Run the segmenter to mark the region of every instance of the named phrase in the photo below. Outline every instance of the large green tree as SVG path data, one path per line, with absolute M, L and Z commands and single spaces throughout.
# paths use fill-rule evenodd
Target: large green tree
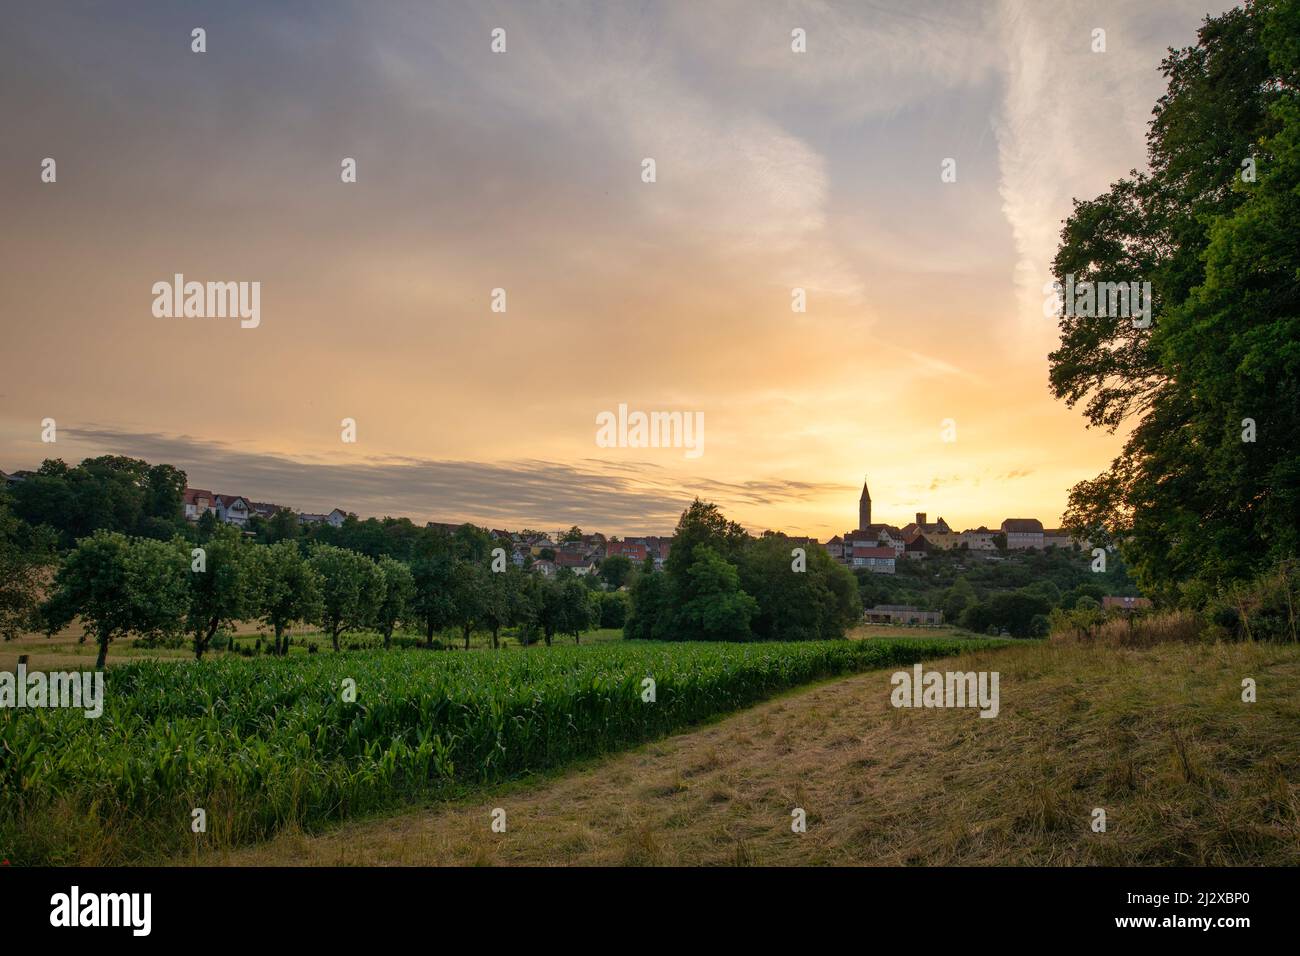
M 452 584 L 454 560 L 448 552 L 434 551 L 413 561 L 412 570 L 415 591 L 408 605 L 408 612 L 424 633 L 427 647 L 433 647 L 434 634 L 453 624 L 453 606 Z
M 393 630 L 407 615 L 409 603 L 416 593 L 415 580 L 408 564 L 385 555 L 378 560 L 377 565 L 382 581 L 382 595 L 375 613 L 375 622 L 382 635 L 385 649 L 391 648 Z
M 599 572 L 600 576 L 609 587 L 616 590 L 624 585 L 628 580 L 632 573 L 633 568 L 631 559 L 621 554 L 616 554 L 607 557 L 601 562 Z
M 482 621 L 491 633 L 493 649 L 499 648 L 499 637 L 502 627 L 512 624 L 527 624 L 531 619 L 525 573 L 511 564 L 499 572 L 490 572 L 486 577 L 482 615 Z
M 340 651 L 340 636 L 345 632 L 364 628 L 372 623 L 383 596 L 383 579 L 376 563 L 370 558 L 360 553 L 327 544 L 316 544 L 312 549 L 307 561 L 322 580 L 322 599 L 318 622 L 329 636 L 334 652 Z
M 646 569 L 637 575 L 630 590 L 631 607 L 624 625 L 624 637 L 628 639 L 665 639 L 671 637 L 671 596 L 667 573 Z
M 276 654 L 286 654 L 288 646 L 288 638 L 285 632 L 296 623 L 318 620 L 323 610 L 323 580 L 320 574 L 309 564 L 293 541 L 282 541 L 255 549 L 253 560 L 254 610 L 258 618 L 273 630 Z
M 46 632 L 52 634 L 79 618 L 89 634 L 94 634 L 98 647 L 96 669 L 103 668 L 111 641 L 131 633 L 141 637 L 167 636 L 181 632 L 187 611 L 189 565 L 182 553 L 169 543 L 147 539 L 131 539 L 118 532 L 100 531 L 79 541 L 59 567 L 51 596 L 42 608 Z
M 576 644 L 580 644 L 580 636 L 582 632 L 589 629 L 595 621 L 596 615 L 591 592 L 578 577 L 570 575 L 559 581 L 558 618 L 555 625 L 559 633 L 572 636 Z
M 682 593 L 689 595 L 678 611 L 680 639 L 742 641 L 752 638 L 751 622 L 758 612 L 758 602 L 741 588 L 739 574 L 736 567 L 707 545 L 699 545 L 694 550 L 695 560 L 686 571 Z
M 223 625 L 233 625 L 251 613 L 254 605 L 252 575 L 253 570 L 252 545 L 245 544 L 239 530 L 229 525 L 223 525 L 203 544 L 197 547 L 180 537 L 174 543 L 189 566 L 186 628 L 191 636 L 196 660 L 201 660 L 213 637 Z
M 1141 588 L 1161 599 L 1194 601 L 1224 580 L 1248 576 L 1273 561 L 1296 553 L 1300 506 L 1300 248 L 1295 224 L 1300 220 L 1299 6 L 1294 0 L 1260 0 L 1205 21 L 1194 46 L 1171 52 L 1162 65 L 1169 89 L 1156 105 L 1148 136 L 1149 171 L 1134 173 L 1094 200 L 1076 203 L 1053 266 L 1058 281 L 1151 281 L 1155 300 L 1152 326 L 1143 329 L 1128 318 L 1062 317 L 1060 347 L 1050 355 L 1053 392 L 1072 406 L 1081 402 L 1090 425 L 1113 430 L 1126 423 L 1131 429 L 1122 451 L 1105 473 L 1072 489 L 1065 524 L 1098 544 L 1116 540 Z
M 469 649 L 471 633 L 476 627 L 487 622 L 491 589 L 490 573 L 484 559 L 470 560 L 456 560 L 452 568 L 450 600 L 452 622 L 461 631 L 465 649 Z
M 0 637 L 7 641 L 36 626 L 34 616 L 40 603 L 42 587 L 47 578 L 48 569 L 54 562 L 54 534 L 47 529 L 33 529 L 10 512 L 7 497 L 0 491 Z
M 757 601 L 758 611 L 751 624 L 756 638 L 785 640 L 830 639 L 842 637 L 846 628 L 861 620 L 861 607 L 856 580 L 849 570 L 835 563 L 823 548 L 816 546 L 797 546 L 782 534 L 769 534 L 748 544 L 739 563 L 740 583 L 744 591 Z M 802 558 L 797 557 L 796 548 L 802 548 Z
M 150 466 L 147 462 L 122 456 L 100 456 L 70 467 L 59 459 L 47 459 L 34 474 L 13 488 L 14 512 L 33 526 L 46 525 L 58 533 L 61 547 L 69 548 L 79 539 L 102 529 L 164 540 L 188 531 L 182 509 L 182 496 L 186 481 L 185 473 L 169 465 Z

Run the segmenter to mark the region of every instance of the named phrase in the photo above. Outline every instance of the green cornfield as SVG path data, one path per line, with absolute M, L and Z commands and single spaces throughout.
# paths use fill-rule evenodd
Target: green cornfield
M 812 680 L 1001 645 L 1002 641 L 935 639 L 741 644 L 625 642 L 501 653 L 365 652 L 251 660 L 229 658 L 185 663 L 140 660 L 108 670 L 103 716 L 87 720 L 79 710 L 0 711 L 0 855 L 14 863 L 107 863 L 152 860 L 194 845 L 227 846 L 268 837 L 289 824 L 308 828 L 419 795 L 449 794 L 641 743 Z M 206 814 L 207 830 L 200 838 L 191 833 L 192 811 L 198 807 Z M 646 677 L 654 679 L 654 702 L 643 701 Z M 348 680 L 355 681 L 355 702 L 345 700 Z

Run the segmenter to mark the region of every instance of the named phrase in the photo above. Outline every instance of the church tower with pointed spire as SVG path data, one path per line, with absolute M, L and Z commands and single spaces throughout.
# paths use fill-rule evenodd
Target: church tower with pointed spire
M 859 519 L 858 530 L 863 530 L 869 527 L 871 523 L 871 500 L 865 477 L 859 503 Z

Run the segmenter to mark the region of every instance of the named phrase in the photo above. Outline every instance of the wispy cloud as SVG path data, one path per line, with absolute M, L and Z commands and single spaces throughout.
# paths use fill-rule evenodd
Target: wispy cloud
M 74 423 L 104 423 L 101 449 L 182 463 L 198 482 L 299 506 L 502 523 L 596 523 L 633 530 L 669 527 L 692 494 L 708 495 L 746 524 L 838 533 L 856 514 L 856 487 L 839 484 L 870 470 L 886 510 L 925 493 L 934 475 L 987 476 L 930 490 L 929 510 L 981 522 L 1011 506 L 1058 512 L 1072 481 L 1095 474 L 1112 451 L 1048 394 L 1044 356 L 1054 334 L 1038 293 L 1071 197 L 1097 194 L 1142 157 L 1142 125 L 1161 85 L 1155 68 L 1165 44 L 1190 41 L 1203 0 L 1143 5 L 919 0 L 656 3 L 336 1 L 289 7 L 234 0 L 204 10 L 209 52 L 191 54 L 192 11 L 160 0 L 129 5 L 25 4 L 1 30 L 0 245 L 0 465 L 19 468 L 40 456 L 39 422 Z M 593 444 L 593 416 L 620 403 L 705 412 L 709 451 L 697 462 Z M 261 327 L 151 316 L 151 284 L 174 274 L 262 282 Z M 1049 462 L 1003 491 L 992 478 L 1028 460 Z M 58 157 L 58 184 L 39 183 L 36 161 Z M 360 444 L 339 446 L 343 417 L 360 423 Z M 508 289 L 509 313 L 488 312 L 493 288 Z M 1095 26 L 1108 29 L 1108 53 L 1087 51 Z M 508 30 L 508 54 L 490 52 L 490 29 Z M 341 184 L 339 161 L 356 157 L 359 181 Z M 658 160 L 658 183 L 640 182 L 642 158 Z M 940 182 L 940 161 L 959 160 L 958 182 Z M 807 290 L 807 313 L 791 312 L 791 288 Z M 792 28 L 807 30 L 808 52 L 790 51 Z M 941 422 L 955 419 L 960 440 L 941 441 Z
M 468 521 L 491 526 L 550 528 L 575 524 L 609 533 L 670 533 L 682 511 L 696 495 L 719 503 L 726 509 L 769 506 L 824 493 L 835 486 L 798 481 L 756 480 L 735 483 L 703 479 L 684 486 L 655 464 L 588 459 L 569 463 L 530 459 L 499 463 L 393 458 L 344 463 L 248 451 L 224 443 L 150 433 L 131 433 L 98 426 L 68 427 L 60 433 L 59 450 L 66 455 L 68 446 L 81 458 L 113 453 L 171 464 L 185 471 L 192 485 L 306 511 L 327 511 L 336 506 L 364 516 L 405 516 L 417 521 Z
M 1108 0 L 1071 0 L 1047 4 L 1004 0 L 997 7 L 997 29 L 1003 54 L 1004 99 L 996 127 L 1000 168 L 1000 192 L 1003 211 L 1011 228 L 1018 256 L 1013 272 L 1018 296 L 1015 320 L 1005 327 L 1026 349 L 1037 349 L 1055 334 L 1055 324 L 1042 316 L 1044 293 L 1063 220 L 1071 213 L 1071 199 L 1093 198 L 1133 168 L 1142 166 L 1149 112 L 1165 85 L 1158 68 L 1167 48 L 1194 42 L 1194 29 L 1206 11 L 1203 0 L 1175 0 L 1158 6 Z M 1105 52 L 1093 52 L 1093 30 L 1105 30 Z

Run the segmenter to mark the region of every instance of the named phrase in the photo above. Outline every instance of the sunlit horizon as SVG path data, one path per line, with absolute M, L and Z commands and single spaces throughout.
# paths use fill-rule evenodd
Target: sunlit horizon
M 128 29 L 111 11 L 31 10 L 0 43 L 9 135 L 0 147 L 5 352 L 0 359 L 0 469 L 35 469 L 43 459 L 123 454 L 186 469 L 191 486 L 296 508 L 548 530 L 573 524 L 608 534 L 666 534 L 694 496 L 713 501 L 745 528 L 829 538 L 855 526 L 857 493 L 867 475 L 878 521 L 903 526 L 919 511 L 961 530 L 1027 516 L 1057 527 L 1071 486 L 1104 470 L 1124 437 L 1094 430 L 1048 391 L 1047 360 L 1058 330 L 1041 306 L 1060 227 L 1075 198 L 1091 198 L 1145 159 L 1145 124 L 1164 83 L 1157 68 L 1166 48 L 1191 42 L 1206 8 L 1187 1 L 1145 11 L 1122 3 L 1054 6 L 1009 2 L 955 10 L 928 4 L 849 11 L 802 5 L 762 12 L 725 3 L 640 10 L 329 6 L 291 15 L 236 2 L 207 16 L 208 52 L 189 51 L 189 12 L 160 6 L 149 32 Z M 261 322 L 154 316 L 150 287 L 178 273 L 200 281 L 261 283 Z M 596 416 L 620 406 L 704 415 L 704 449 L 599 447 Z M 1107 129 L 1082 152 L 1064 132 L 1087 121 Z M 509 32 L 508 52 L 495 56 L 486 39 L 497 25 Z M 57 183 L 40 181 L 43 157 L 58 159 Z M 1089 49 L 1095 26 L 1107 28 L 1107 52 Z M 794 26 L 807 30 L 807 53 L 791 52 Z M 340 181 L 344 159 L 356 159 L 356 183 Z M 58 441 L 40 441 L 45 418 L 58 423 Z M 339 440 L 343 420 L 356 421 L 356 443 Z M 496 288 L 509 294 L 504 313 L 491 309 Z M 945 159 L 955 159 L 956 181 L 940 179 Z M 644 158 L 656 160 L 656 180 L 643 181 Z

